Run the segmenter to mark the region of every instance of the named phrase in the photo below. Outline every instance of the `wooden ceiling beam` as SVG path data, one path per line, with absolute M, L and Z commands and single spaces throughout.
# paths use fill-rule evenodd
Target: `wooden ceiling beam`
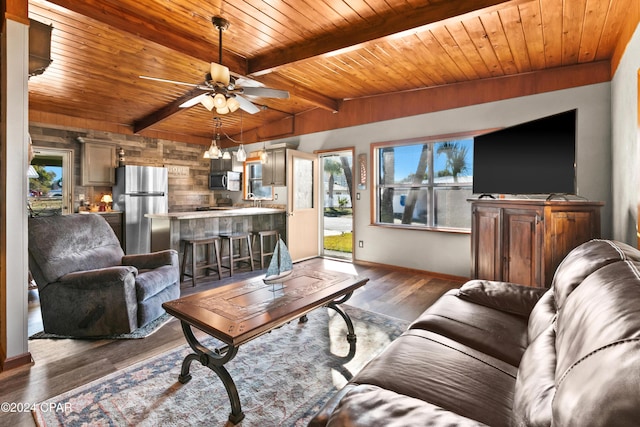
M 390 37 L 399 37 L 404 33 L 421 31 L 434 24 L 441 25 L 452 18 L 458 21 L 496 10 L 506 4 L 515 5 L 531 1 L 529 0 L 458 0 L 454 1 L 443 1 L 424 5 L 416 8 L 409 14 L 394 15 L 386 14 L 380 17 L 377 24 L 370 21 L 364 21 L 359 25 L 353 25 L 335 32 L 329 32 L 299 45 L 267 52 L 249 59 L 247 72 L 249 76 L 258 77 L 276 70 L 281 67 L 297 62 L 320 56 L 329 56 L 357 49 L 374 40 L 383 40 Z
M 343 100 L 334 99 L 315 91 L 296 84 L 285 78 L 272 74 L 261 76 L 259 81 L 264 84 L 275 87 L 282 88 L 286 87 L 292 97 L 301 98 L 315 106 L 331 112 L 337 112 Z
M 136 134 L 158 123 L 185 109 L 180 107 L 180 105 L 196 96 L 206 92 L 208 92 L 200 89 L 193 89 L 179 98 L 143 117 L 135 121 L 133 125 L 133 133 Z
M 182 32 L 158 22 L 150 22 L 146 17 L 137 15 L 131 11 L 113 5 L 102 0 L 46 0 L 52 3 L 108 25 L 120 30 L 137 36 L 204 61 L 209 62 L 216 56 L 211 53 L 217 52 L 217 48 L 188 33 Z M 295 83 L 283 78 L 279 78 L 278 89 L 288 90 L 292 94 L 316 106 L 329 111 L 336 111 L 340 104 L 340 100 L 330 98 L 313 90 L 299 87 Z M 232 73 L 242 76 L 247 76 L 248 63 L 246 59 L 232 52 L 223 49 L 224 64 Z M 168 110 L 174 114 L 180 111 L 175 105 L 176 101 L 136 122 L 145 124 L 145 128 L 154 124 L 146 121 L 154 116 L 163 120 L 169 116 L 163 116 Z M 268 81 L 261 79 L 254 79 L 268 85 Z M 217 31 L 212 25 L 212 31 Z
M 125 32 L 129 33 L 179 52 L 186 54 L 206 62 L 218 59 L 218 46 L 209 43 L 189 33 L 156 21 L 152 22 L 147 17 L 136 14 L 131 11 L 102 0 L 46 0 L 52 3 Z M 234 73 L 242 75 L 247 75 L 247 61 L 244 57 L 223 49 L 224 64 Z M 211 30 L 217 41 L 217 31 L 212 23 Z

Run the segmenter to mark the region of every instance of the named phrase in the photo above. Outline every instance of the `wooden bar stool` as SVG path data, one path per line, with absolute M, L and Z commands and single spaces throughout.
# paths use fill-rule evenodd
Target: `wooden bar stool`
M 255 243 L 255 239 L 259 237 L 259 257 L 261 269 L 265 269 L 264 259 L 268 256 L 273 255 L 275 247 L 280 237 L 278 230 L 264 230 L 262 231 L 253 232 L 253 243 Z M 268 238 L 270 236 L 274 236 L 273 246 L 266 246 L 267 248 L 271 247 L 270 252 L 265 252 L 265 238 Z
M 196 287 L 196 279 L 205 276 L 197 276 L 197 271 L 201 269 L 205 269 L 205 275 L 208 275 L 208 271 L 216 269 L 220 279 L 222 278 L 220 250 L 220 237 L 216 236 L 208 237 L 183 239 L 183 256 L 180 281 L 184 281 L 184 276 L 189 276 L 192 280 L 192 286 Z M 197 247 L 203 245 L 207 259 L 203 262 L 197 262 Z M 187 259 L 189 251 L 191 254 L 191 269 L 190 273 L 186 273 Z M 211 257 L 211 245 L 213 245 L 213 251 L 217 262 L 213 263 Z
M 244 261 L 249 263 L 252 271 L 254 270 L 254 264 L 253 255 L 250 238 L 251 234 L 247 232 L 233 232 L 231 233 L 220 233 L 220 236 L 225 244 L 225 246 L 228 244 L 229 255 L 222 257 L 224 259 L 229 258 L 229 267 L 230 274 L 232 277 L 234 270 L 234 264 L 237 262 Z M 246 257 L 242 255 L 242 244 L 243 240 L 246 243 L 247 253 Z M 237 240 L 238 244 L 238 254 L 236 257 L 234 244 Z

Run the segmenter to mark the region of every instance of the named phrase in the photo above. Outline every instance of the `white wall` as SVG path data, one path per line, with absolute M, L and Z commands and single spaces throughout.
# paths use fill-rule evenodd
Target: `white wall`
M 612 177 L 613 181 L 613 238 L 637 246 L 636 228 L 638 211 L 638 204 L 640 200 L 640 158 L 639 147 L 640 135 L 638 127 L 638 73 L 640 69 L 640 26 L 638 26 L 625 52 L 611 83 L 612 99 L 612 116 L 613 130 L 612 135 L 613 159 Z
M 609 237 L 611 233 L 611 139 L 610 82 L 583 87 L 489 103 L 348 128 L 334 130 L 296 137 L 294 141 L 299 142 L 299 150 L 308 152 L 354 146 L 356 155 L 366 153 L 369 158 L 369 148 L 371 143 L 508 126 L 564 111 L 578 108 L 577 178 L 579 195 L 591 200 L 604 201 L 602 228 L 603 236 Z M 470 275 L 470 235 L 429 231 L 399 230 L 370 226 L 370 180 L 366 191 L 359 191 L 361 198 L 355 202 L 355 241 L 364 240 L 364 248 L 355 248 L 355 259 L 466 277 Z M 371 159 L 368 158 L 369 176 L 371 180 Z
M 22 23 L 7 19 L 1 39 L 2 59 L 2 76 L 5 80 L 2 85 L 2 106 L 10 106 L 3 109 L 1 137 L 2 155 L 1 161 L 4 187 L 1 191 L 4 205 L 4 214 L 1 218 L 2 237 L 0 241 L 3 270 L 1 279 L 5 286 L 6 295 L 2 299 L 6 306 L 0 308 L 5 314 L 6 325 L 2 325 L 6 330 L 6 346 L 4 355 L 7 359 L 28 355 L 27 334 L 27 273 L 28 269 L 27 250 L 27 216 L 25 198 L 28 190 L 26 173 L 28 163 L 27 146 L 28 124 L 28 26 Z

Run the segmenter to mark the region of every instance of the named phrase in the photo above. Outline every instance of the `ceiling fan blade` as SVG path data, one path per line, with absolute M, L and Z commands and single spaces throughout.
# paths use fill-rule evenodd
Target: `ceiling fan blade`
M 235 99 L 239 102 L 240 106 L 240 108 L 250 114 L 254 114 L 259 112 L 261 108 L 259 108 L 251 102 L 241 96 L 236 94 Z
M 183 82 L 164 79 L 146 76 L 140 75 L 139 78 L 156 81 L 175 84 L 180 85 L 192 87 L 196 87 L 200 86 L 198 84 L 194 84 Z
M 179 105 L 179 108 L 188 108 L 193 106 L 201 102 L 204 98 L 205 97 L 209 95 L 208 93 L 203 93 L 198 95 L 197 95 Z
M 288 91 L 269 88 L 259 87 L 244 87 L 239 90 L 245 95 L 270 98 L 276 98 L 285 99 L 289 98 L 289 93 Z

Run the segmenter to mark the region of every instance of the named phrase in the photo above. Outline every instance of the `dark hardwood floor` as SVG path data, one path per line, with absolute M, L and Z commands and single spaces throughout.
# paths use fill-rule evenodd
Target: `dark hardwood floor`
M 179 322 L 173 320 L 153 334 L 143 339 L 133 340 L 61 340 L 45 339 L 29 341 L 29 349 L 35 361 L 33 365 L 19 368 L 0 374 L 0 402 L 17 402 L 35 404 L 145 359 L 185 344 Z M 303 262 L 319 269 L 337 270 L 370 278 L 364 287 L 357 290 L 347 304 L 409 321 L 413 320 L 446 291 L 461 286 L 461 281 L 439 278 L 423 273 L 381 266 L 359 265 L 329 259 L 317 258 Z M 197 287 L 191 287 L 190 280 L 182 284 L 182 296 L 256 276 L 265 272 L 243 270 L 232 278 L 214 279 L 215 275 L 199 281 Z M 0 412 L 0 425 L 13 426 L 35 426 L 32 416 L 29 412 L 21 413 Z M 42 329 L 37 292 L 30 290 L 29 319 L 29 335 Z

